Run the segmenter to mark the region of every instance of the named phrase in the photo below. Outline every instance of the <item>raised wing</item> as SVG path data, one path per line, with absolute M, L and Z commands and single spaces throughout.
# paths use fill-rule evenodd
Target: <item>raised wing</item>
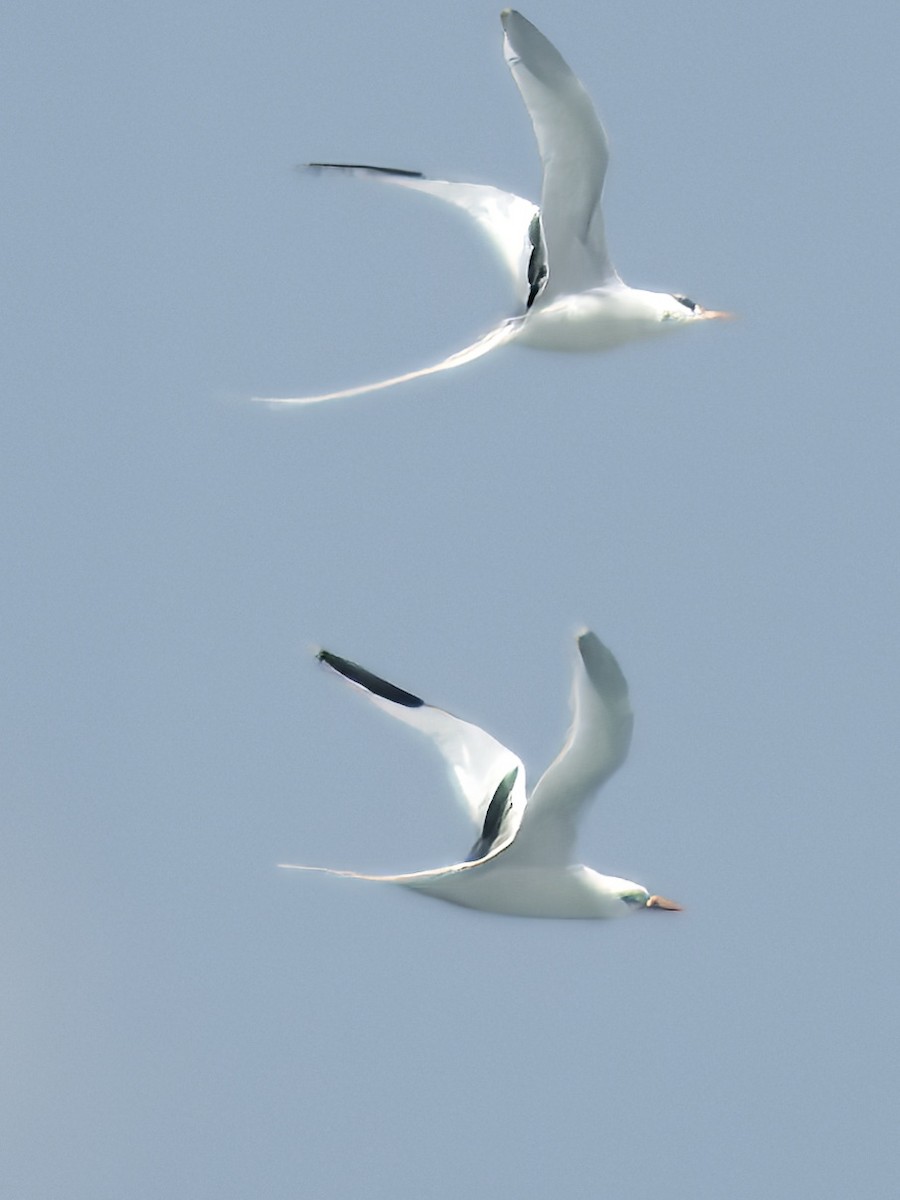
M 437 364 L 377 382 L 338 391 L 313 396 L 288 398 L 276 397 L 253 397 L 255 401 L 275 405 L 306 405 L 326 401 L 347 398 L 386 389 L 397 385 L 457 367 L 477 359 L 514 339 L 520 331 L 524 317 L 517 317 L 508 319 L 468 347 L 451 355 Z
M 514 843 L 508 851 L 517 864 L 542 865 L 564 865 L 571 862 L 580 815 L 595 792 L 626 758 L 631 740 L 633 720 L 626 681 L 614 656 L 592 631 L 583 631 L 577 640 L 579 658 L 575 670 L 572 693 L 573 721 L 563 749 L 538 782 L 529 801 Z
M 511 277 L 517 298 L 523 299 L 528 263 L 533 248 L 528 232 L 532 221 L 537 214 L 537 206 L 530 201 L 492 186 L 430 179 L 418 172 L 355 164 L 309 163 L 308 168 L 314 171 L 337 171 L 357 177 L 387 182 L 430 195 L 465 211 L 474 219 L 500 257 Z
M 471 860 L 480 860 L 503 848 L 515 834 L 525 807 L 525 769 L 519 758 L 482 729 L 424 701 L 420 698 L 375 675 L 359 665 L 322 649 L 318 654 L 319 659 L 365 693 L 379 708 L 428 736 L 434 741 L 449 767 L 451 779 L 464 808 L 481 833 L 470 855 Z
M 586 91 L 553 45 L 531 23 L 514 10 L 502 12 L 505 58 L 531 118 L 543 167 L 543 182 L 540 209 L 550 277 L 537 303 L 542 306 L 564 295 L 586 290 L 618 279 L 607 253 L 601 206 L 601 196 L 609 155 L 607 136 Z

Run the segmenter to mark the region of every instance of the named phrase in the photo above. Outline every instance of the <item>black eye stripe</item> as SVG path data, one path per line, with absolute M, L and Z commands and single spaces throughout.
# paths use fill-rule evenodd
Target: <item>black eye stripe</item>
M 690 310 L 695 311 L 697 307 L 697 303 L 685 296 L 676 294 L 674 298 L 680 303 Z

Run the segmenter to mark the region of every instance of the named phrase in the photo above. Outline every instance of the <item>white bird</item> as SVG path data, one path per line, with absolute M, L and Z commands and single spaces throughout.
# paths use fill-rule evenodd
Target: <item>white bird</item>
M 397 885 L 461 906 L 510 915 L 556 918 L 611 918 L 646 909 L 680 910 L 680 906 L 626 879 L 604 875 L 573 861 L 577 823 L 593 794 L 626 759 L 633 726 L 627 683 L 615 658 L 592 632 L 584 631 L 577 638 L 578 657 L 572 689 L 573 722 L 562 750 L 527 797 L 523 761 L 483 730 L 390 683 L 354 663 L 321 649 L 316 657 L 366 693 L 378 707 L 431 737 L 448 765 L 457 794 L 479 833 L 465 862 L 407 874 L 375 875 L 282 863 L 284 867 Z
M 523 309 L 469 346 L 434 365 L 374 383 L 313 396 L 290 398 L 265 398 L 269 404 L 307 404 L 364 394 L 460 366 L 512 341 L 528 346 L 561 351 L 601 351 L 703 320 L 727 317 L 731 314 L 704 309 L 685 296 L 630 288 L 620 279 L 608 256 L 601 207 L 601 195 L 609 157 L 607 137 L 585 90 L 553 45 L 519 13 L 508 8 L 501 13 L 505 57 L 531 118 L 544 170 L 540 207 L 523 198 L 488 185 L 428 179 L 418 172 L 352 164 L 314 163 L 308 167 L 387 181 L 434 196 L 467 212 L 489 237 L 513 278 Z

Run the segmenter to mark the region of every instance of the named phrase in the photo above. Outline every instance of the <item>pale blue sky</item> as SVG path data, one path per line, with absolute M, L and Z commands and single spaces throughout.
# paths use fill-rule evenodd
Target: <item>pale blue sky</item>
M 897 132 L 896 6 L 535 3 L 523 11 L 556 43 L 591 92 L 612 139 L 606 210 L 613 259 L 630 284 L 681 291 L 742 318 L 604 356 L 555 356 L 513 347 L 459 372 L 329 408 L 273 412 L 246 398 L 347 386 L 430 362 L 467 343 L 510 310 L 503 274 L 463 217 L 413 194 L 294 173 L 307 158 L 384 163 L 538 194 L 540 169 L 527 117 L 503 62 L 496 3 L 150 4 L 19 5 L 5 17 L 0 68 L 3 113 L 2 596 L 2 1046 L 0 1191 L 16 1200 L 545 1197 L 628 1195 L 630 1200 L 887 1197 L 896 1190 L 898 726 Z M 682 900 L 687 911 L 608 924 L 518 921 L 464 912 L 404 893 L 276 870 L 284 859 L 383 871 L 433 866 L 461 855 L 472 841 L 430 750 L 316 669 L 308 648 L 320 642 L 486 727 L 522 754 L 533 779 L 557 750 L 565 729 L 573 631 L 591 625 L 615 651 L 631 684 L 637 725 L 630 760 L 603 793 L 583 833 L 584 861 Z

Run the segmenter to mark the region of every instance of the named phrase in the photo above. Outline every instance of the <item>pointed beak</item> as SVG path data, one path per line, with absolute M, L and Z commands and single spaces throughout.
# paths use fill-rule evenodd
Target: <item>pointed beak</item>
M 701 319 L 713 319 L 732 320 L 736 319 L 737 314 L 728 311 L 704 310 L 700 314 Z
M 646 902 L 645 908 L 657 908 L 672 911 L 683 911 L 682 906 L 675 902 L 664 897 L 656 895 L 651 895 Z

